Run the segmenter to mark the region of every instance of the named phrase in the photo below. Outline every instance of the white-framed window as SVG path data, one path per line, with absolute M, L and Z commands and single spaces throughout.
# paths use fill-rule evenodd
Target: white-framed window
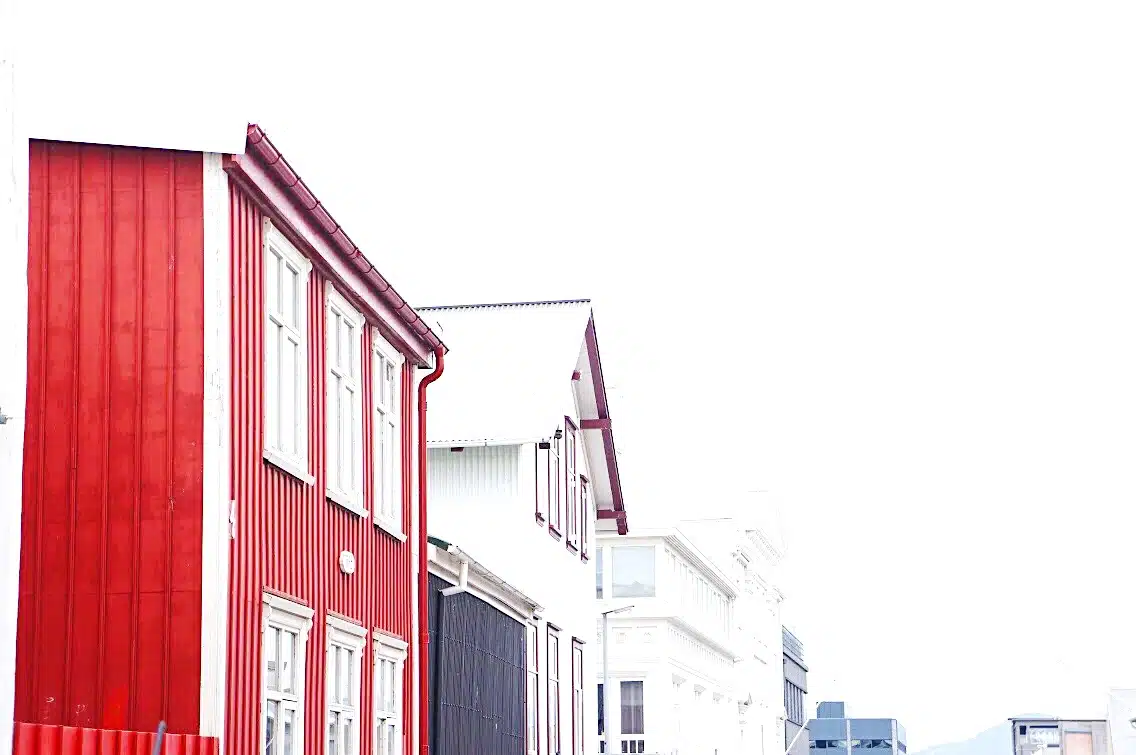
M 550 624 L 546 624 L 547 635 L 546 639 L 547 649 L 546 655 L 547 667 L 547 675 L 546 679 L 547 689 L 546 697 L 548 740 L 548 755 L 561 755 L 560 705 L 559 648 L 559 631 Z
M 309 413 L 308 366 L 307 295 L 311 264 L 267 219 L 264 224 L 265 304 L 265 353 L 264 458 L 274 465 L 311 485 L 314 481 L 309 471 L 308 448 L 308 417 Z
M 527 671 L 526 702 L 526 752 L 532 755 L 537 755 L 540 751 L 539 720 L 539 686 L 540 675 L 538 630 L 535 624 L 526 623 L 526 667 Z
M 326 669 L 327 691 L 327 755 L 359 755 L 360 750 L 359 737 L 362 659 L 367 639 L 366 628 L 331 615 L 327 618 L 327 665 Z
M 398 538 L 404 538 L 401 481 L 401 423 L 400 410 L 402 398 L 401 379 L 404 357 L 385 340 L 377 329 L 372 329 L 373 347 L 373 391 L 375 410 L 374 423 L 374 456 L 375 524 Z
M 307 639 L 312 625 L 312 608 L 266 592 L 262 597 L 261 729 L 260 748 L 262 755 L 302 755 L 304 740 L 304 695 Z
M 362 419 L 361 352 L 365 322 L 363 317 L 329 282 L 326 295 L 327 367 L 327 412 L 326 433 L 327 455 L 327 497 L 358 515 L 367 516 L 363 495 L 363 440 Z
M 373 637 L 374 643 L 374 699 L 375 721 L 375 755 L 403 755 L 403 681 L 404 667 L 407 651 L 407 643 L 400 639 L 375 630 Z

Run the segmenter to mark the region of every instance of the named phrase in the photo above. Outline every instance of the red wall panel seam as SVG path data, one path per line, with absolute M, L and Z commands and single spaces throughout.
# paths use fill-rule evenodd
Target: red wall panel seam
M 177 318 L 176 314 L 177 294 L 176 280 L 177 250 L 176 162 L 167 158 L 168 202 L 167 252 L 168 258 L 166 267 L 168 288 L 167 303 L 168 331 L 165 398 L 166 402 L 166 504 L 164 514 L 166 522 L 166 584 L 164 614 L 163 672 L 162 718 L 168 718 L 170 710 L 170 680 L 173 581 L 174 567 L 173 561 L 174 457 L 175 452 L 173 383 L 176 367 Z
M 66 613 L 68 628 L 73 627 L 75 586 L 75 557 L 78 508 L 77 501 L 78 438 L 79 368 L 81 338 L 72 336 L 72 386 L 69 449 L 70 470 L 68 498 L 68 561 Z M 73 285 L 72 298 L 72 327 L 78 332 L 79 324 L 81 285 L 81 222 L 82 218 L 80 189 L 82 177 L 82 155 L 77 149 L 74 155 L 74 174 L 72 178 L 72 205 L 70 209 L 74 216 L 72 243 Z M 69 673 L 72 666 L 72 637 L 68 631 L 64 649 L 64 674 Z M 64 684 L 61 696 L 64 722 L 70 708 L 71 686 Z
M 144 284 L 146 233 L 145 194 L 145 165 L 142 156 L 138 153 L 138 204 L 136 217 L 137 257 L 135 303 L 135 366 L 137 378 L 134 425 L 135 449 L 135 495 L 133 513 L 131 600 L 130 686 L 127 692 L 126 727 L 132 723 L 136 716 L 138 673 L 138 631 L 140 607 L 141 523 L 142 491 L 142 457 L 143 395 L 146 382 L 145 378 L 143 341 L 145 333 L 144 320 Z
M 49 158 L 45 155 L 42 164 L 42 196 L 41 200 L 43 249 L 40 274 L 40 284 L 43 295 L 38 303 L 40 326 L 40 360 L 45 362 L 47 349 L 47 298 L 46 284 L 48 277 L 49 255 L 47 247 L 50 211 L 50 181 Z M 44 475 L 43 465 L 46 454 L 46 429 L 43 422 L 46 416 L 47 390 L 42 384 L 43 376 L 43 366 L 38 364 L 40 383 L 40 403 L 38 417 L 39 445 L 36 465 L 38 474 L 37 487 L 37 501 L 44 501 Z M 36 553 L 35 588 L 37 597 L 43 594 L 42 588 L 44 552 L 44 509 L 42 505 L 36 507 L 36 535 L 35 539 Z M 32 697 L 28 702 L 30 715 L 36 715 L 40 693 L 40 654 L 33 652 L 31 689 Z M 35 621 L 33 638 L 41 637 L 42 623 L 42 614 L 45 609 L 46 601 L 34 600 Z
M 104 272 L 104 297 L 103 328 L 108 354 L 104 362 L 103 386 L 104 414 L 103 461 L 103 485 L 100 518 L 99 590 L 99 617 L 96 673 L 98 681 L 95 696 L 97 721 L 102 724 L 106 717 L 103 679 L 105 659 L 108 539 L 111 424 L 111 359 L 109 355 L 112 335 L 111 315 L 114 292 L 113 281 L 113 265 L 107 262 Z M 114 248 L 113 200 L 114 196 L 114 163 L 115 153 L 112 149 L 106 165 L 106 184 L 108 188 L 104 230 L 107 258 L 112 257 Z

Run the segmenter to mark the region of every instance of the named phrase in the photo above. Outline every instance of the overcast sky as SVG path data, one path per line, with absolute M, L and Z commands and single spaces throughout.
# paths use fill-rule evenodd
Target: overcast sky
M 780 496 L 789 541 L 785 615 L 806 646 L 813 698 L 842 697 L 853 714 L 900 718 L 914 749 L 968 736 L 1018 712 L 1102 716 L 1108 686 L 1136 685 L 1132 537 L 1136 514 L 1136 5 L 1080 2 L 810 2 L 739 5 L 719 2 L 433 3 L 280 5 L 177 4 L 177 18 L 150 1 L 27 8 L 34 30 L 21 37 L 27 98 L 50 102 L 77 127 L 111 120 L 183 130 L 209 119 L 257 120 L 395 287 L 417 304 L 592 297 L 607 376 L 616 396 L 616 435 L 632 526 L 725 510 L 728 493 L 761 487 Z M 47 21 L 70 18 L 74 32 Z

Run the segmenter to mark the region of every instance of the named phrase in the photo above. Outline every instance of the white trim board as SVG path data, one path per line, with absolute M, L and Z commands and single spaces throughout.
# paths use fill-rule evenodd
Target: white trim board
M 200 734 L 219 738 L 219 755 L 224 752 L 228 620 L 231 492 L 229 487 L 231 414 L 229 367 L 230 353 L 230 269 L 228 176 L 223 172 L 221 154 L 205 153 L 203 157 L 204 251 L 204 359 L 202 591 Z

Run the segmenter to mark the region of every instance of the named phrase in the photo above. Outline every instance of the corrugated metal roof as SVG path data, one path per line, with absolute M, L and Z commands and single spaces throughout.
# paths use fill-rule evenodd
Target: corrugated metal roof
M 451 351 L 447 358 L 444 378 L 431 387 L 429 400 L 428 443 L 466 444 L 524 442 L 547 438 L 554 430 L 557 415 L 571 399 L 571 376 L 580 361 L 592 309 L 589 299 L 562 301 L 418 308 L 425 319 L 437 322 L 441 337 Z

